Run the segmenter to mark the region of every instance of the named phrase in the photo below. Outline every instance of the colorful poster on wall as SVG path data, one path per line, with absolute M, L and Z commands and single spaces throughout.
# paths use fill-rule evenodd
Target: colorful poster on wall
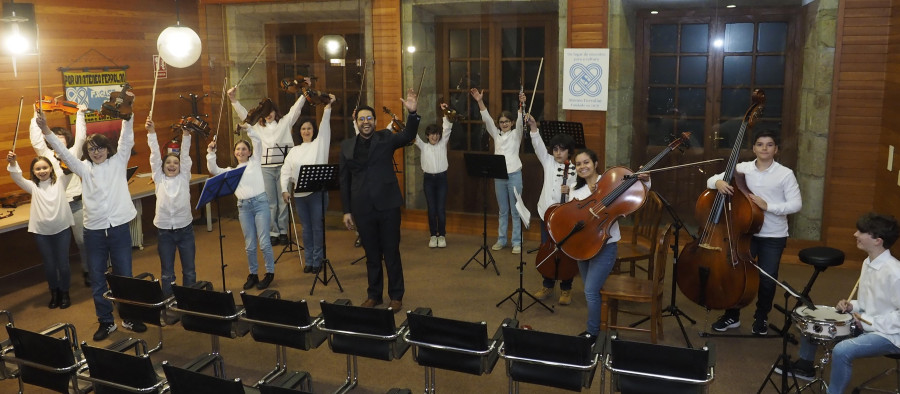
M 564 48 L 563 88 L 563 109 L 572 110 L 606 111 L 608 106 L 609 72 L 609 48 Z
M 87 105 L 89 109 L 94 110 L 88 112 L 85 117 L 87 125 L 87 134 L 103 133 L 113 141 L 117 141 L 121 126 L 121 119 L 109 117 L 99 114 L 103 103 L 109 100 L 110 93 L 114 91 L 119 92 L 126 81 L 125 70 L 95 71 L 79 71 L 71 70 L 63 72 L 63 85 L 65 93 L 65 100 Z M 70 126 L 74 126 L 76 116 L 69 116 Z

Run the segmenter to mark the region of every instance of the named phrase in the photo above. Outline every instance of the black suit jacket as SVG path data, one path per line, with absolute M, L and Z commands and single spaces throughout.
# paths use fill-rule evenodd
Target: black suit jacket
M 383 210 L 401 207 L 404 201 L 394 169 L 392 157 L 395 150 L 409 144 L 416 136 L 420 117 L 416 114 L 409 114 L 405 129 L 397 134 L 387 130 L 381 130 L 373 132 L 369 149 L 368 159 L 364 162 L 354 159 L 354 151 L 359 135 L 344 140 L 341 144 L 340 169 L 341 175 L 340 182 L 343 213 L 365 214 L 375 210 Z

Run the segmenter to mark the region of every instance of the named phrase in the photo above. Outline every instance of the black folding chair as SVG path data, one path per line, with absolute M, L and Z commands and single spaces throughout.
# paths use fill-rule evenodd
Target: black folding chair
M 66 323 L 58 323 L 40 332 L 34 332 L 14 327 L 11 323 L 6 326 L 13 351 L 2 354 L 2 361 L 18 364 L 18 371 L 14 373 L 19 383 L 19 392 L 24 392 L 24 384 L 29 384 L 68 394 L 70 388 L 76 392 L 82 392 L 76 377 L 78 371 L 85 363 L 78 344 L 76 331 L 73 325 Z M 51 336 L 55 334 L 64 336 L 60 337 Z
M 691 394 L 707 392 L 710 384 L 714 378 L 715 354 L 712 346 L 709 342 L 701 349 L 684 348 L 621 340 L 615 331 L 608 336 L 607 351 L 603 367 L 611 373 L 610 392 L 653 394 Z
M 149 356 L 149 351 L 146 342 L 141 339 L 130 339 L 117 345 L 113 348 L 101 348 L 91 346 L 83 342 L 81 346 L 87 363 L 88 369 L 79 372 L 78 378 L 93 383 L 95 394 L 155 393 L 162 393 L 166 385 L 166 380 L 159 377 Z M 134 349 L 134 355 L 126 353 L 130 349 Z
M 590 336 L 574 336 L 508 327 L 503 327 L 503 342 L 499 353 L 506 361 L 510 392 L 519 393 L 519 382 L 559 388 L 574 391 L 580 391 L 584 388 L 590 388 L 597 367 L 604 342 L 598 338 Z
M 163 348 L 163 326 L 177 323 L 177 317 L 167 315 L 167 308 L 174 303 L 174 296 L 164 297 L 159 280 L 155 279 L 151 273 L 143 273 L 133 277 L 120 276 L 107 273 L 106 278 L 109 289 L 103 296 L 115 304 L 119 315 L 123 320 L 138 321 L 151 325 L 157 326 L 159 330 L 157 346 L 149 350 L 150 354 Z
M 247 392 L 258 392 L 255 390 L 246 390 L 240 378 L 230 379 L 226 379 L 209 375 L 193 370 L 170 365 L 167 361 L 163 361 L 162 366 L 169 385 L 169 389 L 172 394 L 243 394 Z

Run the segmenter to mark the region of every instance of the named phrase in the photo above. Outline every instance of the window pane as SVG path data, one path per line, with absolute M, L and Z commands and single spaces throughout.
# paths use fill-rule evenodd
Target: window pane
M 516 90 L 520 89 L 523 80 L 522 78 L 521 63 L 517 60 L 512 61 L 502 61 L 502 84 L 501 88 L 504 90 Z
M 700 85 L 705 85 L 707 77 L 707 56 L 685 56 L 680 58 L 681 64 L 679 71 L 679 84 Z
M 311 59 L 313 56 L 313 49 L 312 40 L 313 40 L 311 35 L 301 34 L 303 35 L 296 35 L 294 44 L 298 59 Z
M 334 89 L 328 89 L 331 90 L 336 90 L 341 89 L 344 84 L 344 75 L 345 67 L 337 66 L 325 65 L 326 76 L 326 80 L 328 84 L 328 87 L 334 87 Z M 316 90 L 322 90 L 328 88 L 322 85 L 323 81 L 319 80 L 320 81 L 313 81 L 313 85 Z
M 293 55 L 294 44 L 292 35 L 280 35 L 276 37 L 276 54 L 281 55 L 287 54 L 288 55 Z M 286 56 L 286 58 L 290 58 L 290 56 Z M 277 56 L 280 58 L 283 56 Z
M 725 52 L 750 52 L 753 50 L 754 28 L 754 23 L 733 23 L 731 24 L 726 24 L 724 48 Z
M 455 58 L 466 57 L 468 52 L 467 43 L 468 30 L 452 29 L 449 32 L 449 53 L 451 58 Z
M 649 78 L 651 84 L 674 84 L 676 79 L 676 64 L 677 58 L 673 56 L 650 56 L 650 69 Z
M 672 132 L 674 126 L 672 118 L 647 118 L 647 140 L 646 142 L 648 146 L 664 146 L 668 145 L 666 139 Z M 635 143 L 639 143 L 636 140 Z
M 747 85 L 751 85 L 751 72 L 752 56 L 725 56 L 724 61 L 722 84 L 726 86 Z
M 525 86 L 526 90 L 533 90 L 536 79 L 538 82 L 537 90 L 543 90 L 544 82 L 544 78 L 537 79 L 537 75 L 540 65 L 540 61 L 539 60 L 535 61 L 525 61 Z
M 775 132 L 781 137 L 782 125 L 782 121 L 759 121 L 753 126 L 753 131 L 766 130 L 770 130 Z M 782 143 L 783 145 L 783 138 Z
M 678 92 L 678 105 L 679 115 L 684 116 L 701 116 L 705 115 L 706 92 L 705 88 L 681 88 Z
M 463 123 L 458 122 L 453 124 L 452 131 L 448 145 L 451 150 L 467 150 L 467 140 L 466 135 L 468 135 L 466 125 Z
M 543 27 L 531 27 L 524 29 L 525 39 L 524 43 L 529 43 L 525 47 L 525 57 L 544 57 L 544 45 L 545 39 Z
M 784 63 L 785 61 L 783 56 L 758 56 L 757 59 L 755 82 L 758 85 L 780 85 L 784 84 Z
M 672 53 L 676 52 L 677 38 L 677 25 L 671 24 L 660 24 L 650 26 L 650 49 L 651 53 Z
M 469 150 L 476 151 L 487 151 L 489 134 L 484 131 L 483 127 L 473 127 L 469 134 L 469 142 L 470 146 Z
M 648 113 L 651 115 L 663 115 L 668 114 L 670 110 L 674 107 L 674 88 L 649 88 Z
M 766 101 L 762 114 L 763 117 L 770 118 L 779 118 L 782 116 L 783 108 L 783 89 L 765 89 Z
M 348 64 L 350 59 L 360 59 L 364 56 L 359 55 L 362 53 L 361 34 L 346 34 L 345 38 L 348 48 L 346 56 L 346 59 L 348 59 Z
M 732 119 L 727 121 L 720 123 L 716 147 L 720 148 L 731 149 L 735 144 L 736 139 L 742 123 L 742 119 Z M 749 138 L 745 130 L 745 134 L 742 143 L 742 147 L 749 147 L 747 141 Z
M 486 88 L 490 83 L 489 78 L 490 73 L 489 72 L 488 62 L 486 61 L 482 62 L 474 61 L 470 63 L 470 76 L 472 87 Z
M 488 43 L 486 42 L 487 38 L 487 31 L 474 29 L 470 31 L 470 44 L 469 53 L 471 57 L 488 57 Z
M 504 93 L 502 96 L 502 101 L 501 110 L 511 112 L 515 117 L 515 113 L 518 109 L 518 92 L 514 93 Z M 499 113 L 494 116 L 499 119 L 500 115 Z M 511 120 L 515 122 L 515 118 Z
M 767 23 L 759 23 L 759 38 L 757 46 L 757 50 L 760 52 L 784 52 L 785 50 L 787 38 L 787 24 L 784 22 L 771 22 Z
M 465 88 L 468 74 L 466 64 L 466 62 L 462 61 L 451 61 L 449 69 L 449 80 L 448 82 L 449 86 L 457 86 L 461 80 L 462 84 L 461 88 Z
M 691 132 L 691 135 L 689 139 L 689 147 L 703 148 L 703 143 L 705 136 L 705 121 L 701 119 L 688 119 L 686 120 L 679 120 L 676 122 L 677 132 L 679 134 L 686 132 Z
M 516 28 L 504 28 L 502 31 L 502 55 L 504 58 L 511 57 L 520 57 L 521 40 L 520 29 Z
M 722 94 L 721 117 L 725 118 L 736 117 L 743 117 L 751 103 L 750 98 L 750 89 L 722 89 Z
M 708 51 L 708 40 L 709 36 L 708 29 L 708 25 L 704 24 L 688 24 L 682 26 L 681 47 L 680 51 L 683 53 L 686 52 L 699 52 L 704 53 Z

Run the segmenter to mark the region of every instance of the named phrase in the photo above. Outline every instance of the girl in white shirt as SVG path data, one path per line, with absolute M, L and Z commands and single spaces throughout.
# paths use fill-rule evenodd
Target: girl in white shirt
M 176 279 L 174 267 L 175 252 L 177 248 L 180 257 L 184 286 L 190 286 L 196 282 L 195 263 L 195 241 L 192 223 L 193 219 L 190 200 L 190 183 L 192 160 L 190 156 L 191 134 L 187 129 L 183 129 L 180 153 L 168 153 L 162 161 L 158 140 L 153 121 L 148 116 L 145 126 L 148 132 L 147 138 L 150 151 L 150 165 L 155 186 L 156 204 L 154 223 L 158 230 L 158 251 L 161 267 L 161 281 L 163 293 L 167 296 L 172 294 L 172 284 Z
M 444 115 L 441 128 L 436 125 L 428 125 L 425 131 L 427 142 L 418 137 L 414 140 L 416 145 L 421 151 L 421 162 L 424 174 L 423 186 L 427 204 L 429 228 L 431 235 L 429 242 L 429 248 L 446 248 L 446 215 L 445 211 L 447 190 L 447 171 L 448 167 L 447 148 L 452 127 L 448 118 Z M 441 103 L 442 113 L 448 108 L 448 104 Z
M 507 111 L 503 111 L 498 119 L 499 129 L 495 126 L 489 113 L 483 101 L 483 92 L 473 88 L 469 92 L 477 102 L 487 131 L 494 140 L 494 154 L 505 156 L 508 179 L 495 179 L 495 191 L 499 208 L 499 217 L 498 240 L 491 248 L 498 251 L 507 245 L 507 230 L 509 213 L 512 212 L 513 229 L 512 240 L 512 254 L 521 254 L 521 243 L 522 239 L 520 218 L 515 206 L 515 197 L 514 188 L 521 196 L 522 190 L 522 163 L 519 157 L 519 152 L 523 134 L 523 121 L 521 107 L 515 118 L 515 127 L 513 128 L 513 114 Z M 519 96 L 520 108 L 525 101 L 525 94 L 520 92 Z
M 14 182 L 25 191 L 32 195 L 28 231 L 35 234 L 35 239 L 42 258 L 46 279 L 50 289 L 51 297 L 48 307 L 52 309 L 59 307 L 66 310 L 71 304 L 69 293 L 71 278 L 68 253 L 72 234 L 73 217 L 66 200 L 66 190 L 70 177 L 59 178 L 48 158 L 39 155 L 33 159 L 30 167 L 31 177 L 30 182 L 24 178 L 16 160 L 16 154 L 10 150 L 7 157 L 9 163 L 7 168 Z
M 254 128 L 243 125 L 252 142 L 243 139 L 236 142 L 234 146 L 234 155 L 238 162 L 237 168 L 247 166 L 235 191 L 240 222 L 243 234 L 250 273 L 242 289 L 247 290 L 254 286 L 258 289 L 266 289 L 274 279 L 274 257 L 268 233 L 271 219 L 268 200 L 262 178 L 262 171 L 260 162 L 262 142 Z M 208 146 L 207 163 L 209 172 L 214 176 L 233 168 L 220 168 L 216 163 L 216 141 L 211 141 Z M 261 282 L 258 276 L 257 246 L 263 253 L 267 273 Z
M 288 204 L 293 194 L 295 205 L 302 227 L 303 246 L 305 251 L 306 263 L 303 273 L 320 272 L 324 255 L 323 247 L 324 241 L 324 229 L 323 216 L 327 206 L 328 195 L 326 191 L 297 193 L 291 193 L 301 170 L 304 165 L 327 164 L 331 138 L 330 120 L 331 112 L 331 104 L 335 99 L 335 95 L 329 95 L 330 100 L 324 109 L 322 120 L 317 130 L 312 120 L 302 121 L 298 138 L 299 144 L 293 147 L 288 154 L 281 169 L 280 179 L 283 201 Z

